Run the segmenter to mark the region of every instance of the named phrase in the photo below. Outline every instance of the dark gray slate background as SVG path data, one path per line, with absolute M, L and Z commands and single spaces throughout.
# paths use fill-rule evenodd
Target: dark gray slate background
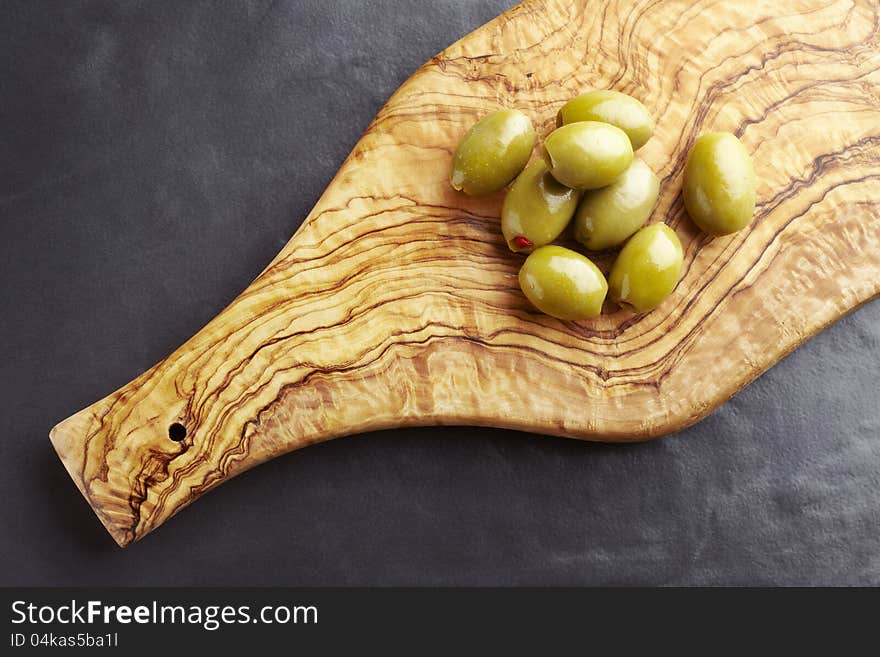
M 512 4 L 503 0 L 305 0 L 230 2 L 22 2 L 5 2 L 0 13 L 0 399 L 0 584 L 446 585 L 455 584 L 879 584 L 880 578 L 880 303 L 870 304 L 816 337 L 699 425 L 678 435 L 644 445 L 604 446 L 501 430 L 446 428 L 387 431 L 311 447 L 257 468 L 214 491 L 141 542 L 123 551 L 116 547 L 70 481 L 47 440 L 50 426 L 133 378 L 189 337 L 243 289 L 290 237 L 385 99 L 421 62 Z

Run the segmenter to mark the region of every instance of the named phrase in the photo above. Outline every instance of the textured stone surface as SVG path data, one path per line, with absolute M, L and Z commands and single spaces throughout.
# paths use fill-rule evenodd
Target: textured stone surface
M 106 3 L 16 4 L 0 18 L 0 89 L 0 261 L 2 265 L 0 390 L 7 404 L 0 422 L 2 584 L 281 584 L 880 583 L 880 390 L 875 382 L 880 358 L 880 304 L 871 304 L 822 333 L 700 424 L 676 436 L 640 446 L 599 446 L 497 430 L 446 428 L 391 431 L 312 447 L 255 469 L 215 491 L 154 535 L 122 552 L 115 547 L 69 480 L 45 437 L 52 424 L 134 377 L 192 334 L 253 278 L 288 239 L 386 97 L 421 61 L 510 5 L 505 2 L 343 1 L 234 4 L 224 8 Z

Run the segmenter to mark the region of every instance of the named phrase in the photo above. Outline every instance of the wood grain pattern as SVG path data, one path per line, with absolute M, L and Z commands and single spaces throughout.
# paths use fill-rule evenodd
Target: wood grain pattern
M 529 0 L 495 19 L 423 65 L 387 102 L 294 237 L 256 280 L 223 312 L 177 351 L 129 384 L 54 427 L 50 438 L 72 477 L 114 539 L 123 546 L 142 537 L 215 485 L 265 460 L 318 441 L 379 428 L 434 424 L 490 425 L 593 440 L 641 440 L 673 432 L 700 419 L 821 328 L 880 293 L 880 45 L 878 7 L 872 0 L 702 1 Z M 588 88 L 613 88 L 641 98 L 657 119 L 656 136 L 639 152 L 663 180 L 654 219 L 675 227 L 685 248 L 685 275 L 673 297 L 644 317 L 617 311 L 590 322 L 564 322 L 536 313 L 521 294 L 515 278 L 522 259 L 506 250 L 498 219 L 503 194 L 475 200 L 454 192 L 446 181 L 453 149 L 466 128 L 487 111 L 514 105 L 529 113 L 542 136 L 549 132 L 561 103 Z M 679 194 L 684 157 L 693 140 L 705 130 L 729 130 L 740 136 L 754 156 L 759 179 L 757 217 L 748 231 L 714 241 L 698 233 L 685 216 Z M 188 429 L 183 442 L 170 441 L 167 427 L 177 421 Z

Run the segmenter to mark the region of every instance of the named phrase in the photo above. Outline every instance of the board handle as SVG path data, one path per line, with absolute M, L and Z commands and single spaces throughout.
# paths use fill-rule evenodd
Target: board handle
M 376 360 L 363 321 L 379 327 L 375 308 L 370 318 L 352 318 L 327 268 L 319 268 L 283 254 L 228 307 L 174 353 L 114 393 L 67 418 L 52 429 L 49 438 L 71 477 L 114 540 L 123 547 L 139 539 L 213 487 L 260 463 L 300 447 L 350 433 L 388 426 L 396 416 L 371 378 Z M 363 340 L 352 337 L 360 330 Z
M 114 540 L 123 547 L 133 543 L 214 486 L 270 457 L 252 438 L 255 422 L 236 422 L 234 409 L 255 383 L 248 379 L 247 362 L 238 362 L 245 380 L 237 380 L 235 370 L 215 363 L 229 345 L 236 342 L 236 331 L 227 329 L 234 324 L 239 311 L 234 305 L 212 321 L 205 329 L 164 360 L 112 394 L 60 422 L 50 431 L 50 440 L 75 483 Z M 240 396 L 240 400 L 227 399 L 232 395 Z
M 144 524 L 155 524 L 157 519 L 151 520 L 164 506 L 167 495 L 153 495 L 155 488 L 167 485 L 171 476 L 171 466 L 193 451 L 200 432 L 194 418 L 187 416 L 185 396 L 177 395 L 168 382 L 175 378 L 170 357 L 112 394 L 65 419 L 50 430 L 50 441 L 76 485 L 114 540 L 123 548 L 150 530 Z M 166 383 L 153 384 L 152 379 L 159 371 L 167 374 Z

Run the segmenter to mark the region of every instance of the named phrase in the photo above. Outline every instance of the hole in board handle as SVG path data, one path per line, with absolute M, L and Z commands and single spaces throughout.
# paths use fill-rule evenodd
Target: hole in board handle
M 187 430 L 185 426 L 180 423 L 174 423 L 169 426 L 168 433 L 169 437 L 172 441 L 179 442 L 185 438 L 187 434 Z

